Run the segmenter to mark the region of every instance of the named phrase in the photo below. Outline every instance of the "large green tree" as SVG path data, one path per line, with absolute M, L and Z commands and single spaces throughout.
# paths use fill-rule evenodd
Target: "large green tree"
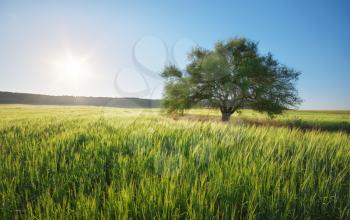
M 240 108 L 250 108 L 262 112 L 266 112 L 270 115 L 279 114 L 284 110 L 294 107 L 300 102 L 295 87 L 295 83 L 300 73 L 286 66 L 279 63 L 270 53 L 266 55 L 262 55 L 258 52 L 257 43 L 251 41 L 244 38 L 234 38 L 227 41 L 221 41 L 217 42 L 213 50 L 208 50 L 201 48 L 194 48 L 189 55 L 189 63 L 184 71 L 179 70 L 175 65 L 166 66 L 161 75 L 166 79 L 165 89 L 163 99 L 163 106 L 169 112 L 178 112 L 183 113 L 184 110 L 196 105 L 219 108 L 222 114 L 222 121 L 228 121 L 233 113 Z

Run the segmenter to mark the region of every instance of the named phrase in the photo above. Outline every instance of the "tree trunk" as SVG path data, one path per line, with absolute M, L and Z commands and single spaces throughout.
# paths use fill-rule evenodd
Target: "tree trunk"
M 228 122 L 230 120 L 231 114 L 230 112 L 222 112 L 222 118 L 221 118 L 223 122 Z

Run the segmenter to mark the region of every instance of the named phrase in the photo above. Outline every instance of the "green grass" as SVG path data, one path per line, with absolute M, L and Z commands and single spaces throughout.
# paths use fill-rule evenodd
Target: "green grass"
M 223 219 L 239 218 L 252 219 L 350 219 L 350 136 L 346 132 L 334 131 L 304 130 L 293 128 L 246 124 L 228 123 L 228 124 L 211 121 L 174 120 L 161 115 L 157 110 L 100 108 L 94 107 L 14 106 L 0 106 L 0 219 L 24 218 L 29 219 L 122 219 L 126 218 L 135 219 L 210 219 L 214 218 Z M 287 123 L 290 117 L 298 117 L 308 123 L 317 121 L 339 123 L 349 122 L 349 113 L 341 112 L 288 112 L 287 115 L 274 119 Z M 239 117 L 266 120 L 265 116 L 244 110 Z M 192 114 L 205 115 L 207 110 L 193 110 Z
M 303 130 L 310 130 L 333 131 L 342 131 L 350 133 L 350 111 L 288 111 L 281 115 L 276 116 L 272 121 L 266 114 L 257 113 L 251 110 L 244 110 L 233 115 L 233 121 L 244 122 L 245 124 L 264 125 L 274 126 L 281 127 L 286 127 L 297 128 Z M 215 118 L 215 120 L 219 120 L 220 113 L 218 110 L 204 109 L 189 110 L 189 114 L 199 116 L 210 118 Z

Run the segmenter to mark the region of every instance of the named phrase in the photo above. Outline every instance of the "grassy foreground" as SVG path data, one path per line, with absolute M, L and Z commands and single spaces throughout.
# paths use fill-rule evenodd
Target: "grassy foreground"
M 149 219 L 153 218 L 172 219 L 180 218 L 187 219 L 233 219 L 237 218 L 256 219 L 350 219 L 350 136 L 346 132 L 306 131 L 281 127 L 260 126 L 230 123 L 226 124 L 209 121 L 203 122 L 170 119 L 150 110 L 115 109 L 91 107 L 58 107 L 0 106 L 0 219 L 24 218 L 31 219 L 117 219 Z M 344 119 L 332 119 L 334 113 L 318 113 L 328 115 L 328 121 L 335 123 L 349 122 L 349 113 L 336 116 Z M 300 116 L 302 121 L 312 120 L 316 113 Z M 246 110 L 246 117 L 259 117 Z

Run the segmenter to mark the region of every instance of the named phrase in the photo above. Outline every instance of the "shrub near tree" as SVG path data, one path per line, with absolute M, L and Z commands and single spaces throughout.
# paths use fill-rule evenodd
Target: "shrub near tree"
M 166 80 L 165 89 L 162 102 L 162 106 L 170 113 L 176 112 L 183 114 L 184 111 L 196 105 L 204 105 L 208 107 L 219 108 L 222 114 L 222 121 L 229 121 L 232 114 L 239 109 L 247 107 L 262 112 L 266 112 L 271 116 L 282 113 L 285 110 L 294 107 L 300 103 L 295 86 L 297 80 L 300 73 L 291 68 L 281 64 L 273 57 L 271 53 L 264 55 L 259 54 L 256 42 L 251 41 L 245 38 L 234 38 L 227 41 L 221 41 L 217 42 L 213 50 L 209 50 L 197 47 L 192 50 L 189 55 L 189 63 L 183 72 L 174 65 L 170 65 L 166 67 L 161 74 Z

